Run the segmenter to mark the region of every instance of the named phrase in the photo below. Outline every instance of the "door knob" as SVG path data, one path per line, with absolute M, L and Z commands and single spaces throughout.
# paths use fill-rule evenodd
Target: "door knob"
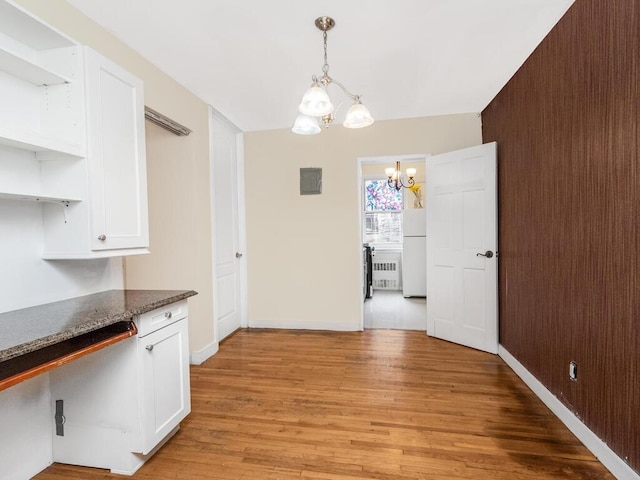
M 476 256 L 483 256 L 487 258 L 492 258 L 494 255 L 492 251 L 488 250 L 484 253 L 477 253 Z
M 98 240 L 101 241 L 105 241 L 106 239 L 106 235 L 104 234 L 102 234 L 98 236 Z
M 244 255 L 242 253 L 236 252 L 235 255 L 236 258 L 240 258 Z
M 149 352 L 153 351 L 154 347 L 154 346 L 155 345 L 151 344 L 145 347 L 148 352 L 149 350 Z

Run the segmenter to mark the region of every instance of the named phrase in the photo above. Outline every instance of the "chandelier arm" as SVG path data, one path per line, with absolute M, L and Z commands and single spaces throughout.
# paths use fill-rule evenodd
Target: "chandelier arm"
M 343 92 L 353 100 L 358 101 L 360 100 L 360 95 L 353 94 L 347 90 L 345 86 L 340 82 L 330 77 L 327 78 L 330 80 L 330 83 L 333 83 L 340 87 Z

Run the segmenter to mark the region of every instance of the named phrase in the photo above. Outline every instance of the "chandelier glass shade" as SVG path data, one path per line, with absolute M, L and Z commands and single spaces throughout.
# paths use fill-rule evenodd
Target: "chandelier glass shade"
M 333 113 L 334 107 L 325 89 L 316 85 L 312 85 L 305 93 L 299 106 L 299 112 L 304 115 L 315 117 L 321 117 Z
M 363 128 L 371 125 L 374 121 L 370 114 L 368 108 L 362 104 L 358 100 L 358 102 L 352 105 L 347 112 L 343 124 L 344 127 L 349 128 Z
M 305 135 L 312 135 L 318 133 L 321 131 L 317 118 L 308 115 L 300 114 L 296 119 L 294 125 L 292 129 L 293 132 Z
M 323 126 L 328 127 L 334 120 L 334 113 L 342 104 L 335 107 L 328 94 L 329 85 L 337 85 L 352 103 L 345 116 L 343 126 L 347 128 L 363 128 L 373 124 L 374 120 L 366 106 L 361 103 L 360 95 L 355 95 L 350 92 L 339 82 L 328 75 L 329 68 L 327 57 L 327 31 L 335 26 L 335 21 L 330 17 L 318 17 L 314 24 L 323 32 L 324 62 L 322 69 L 323 75 L 319 78 L 313 75 L 311 86 L 304 94 L 298 109 L 300 114 L 296 119 L 294 125 L 291 130 L 296 134 L 309 135 L 320 133 L 320 120 Z

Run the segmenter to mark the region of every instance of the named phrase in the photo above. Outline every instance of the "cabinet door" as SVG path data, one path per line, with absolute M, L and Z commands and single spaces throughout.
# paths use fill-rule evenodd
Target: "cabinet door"
M 184 319 L 163 328 L 138 340 L 139 346 L 139 352 L 142 358 L 142 400 L 141 404 L 143 425 L 143 454 L 148 454 L 190 411 L 190 384 L 189 373 L 187 320 Z
M 148 227 L 143 88 L 142 81 L 111 61 L 86 47 L 85 51 L 88 136 L 88 151 L 91 205 L 91 250 L 103 250 L 148 247 Z

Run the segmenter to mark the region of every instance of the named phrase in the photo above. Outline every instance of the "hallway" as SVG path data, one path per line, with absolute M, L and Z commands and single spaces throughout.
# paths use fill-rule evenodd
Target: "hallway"
M 370 328 L 383 329 L 416 330 L 426 332 L 427 321 L 426 318 L 426 298 L 420 297 L 403 298 L 402 291 L 396 290 L 379 290 L 374 291 L 372 298 L 366 300 L 364 304 L 364 328 Z

